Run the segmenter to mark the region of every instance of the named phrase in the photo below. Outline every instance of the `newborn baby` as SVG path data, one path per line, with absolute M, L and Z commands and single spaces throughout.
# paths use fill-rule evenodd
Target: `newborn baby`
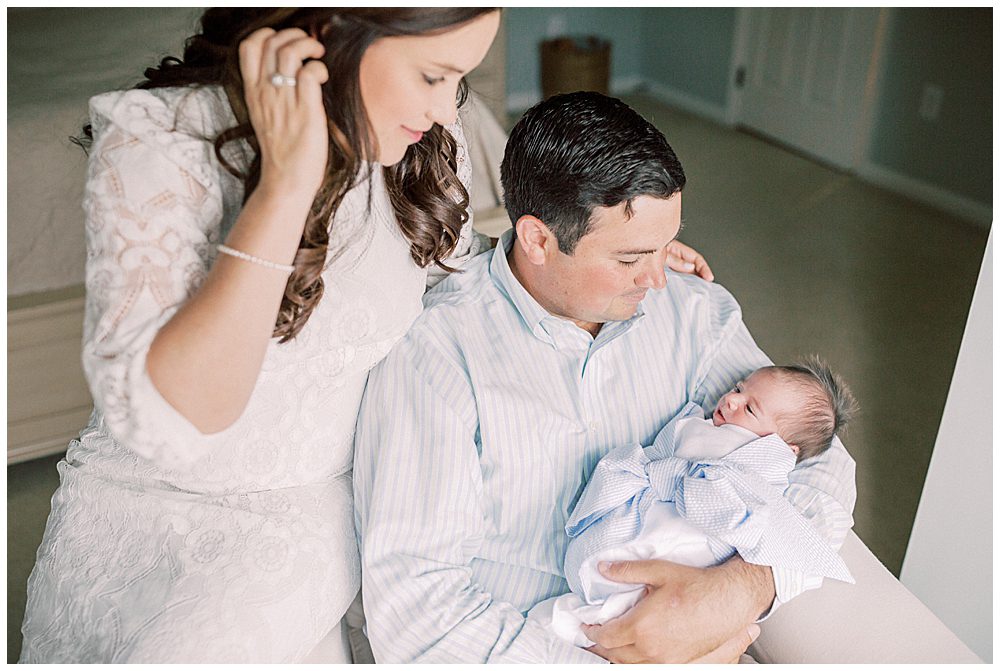
M 782 495 L 795 462 L 823 453 L 854 411 L 856 403 L 844 383 L 816 358 L 801 365 L 764 367 L 752 373 L 719 400 L 709 420 L 704 418 L 701 408 L 691 402 L 661 430 L 650 447 L 631 445 L 611 451 L 599 463 L 565 527 L 571 538 L 563 567 L 572 592 L 537 604 L 528 617 L 552 628 L 560 637 L 584 648 L 592 645 L 580 629 L 580 623 L 601 624 L 627 611 L 641 598 L 645 586 L 611 582 L 598 573 L 597 562 L 658 558 L 694 566 L 709 566 L 724 561 L 737 552 L 750 563 L 794 569 L 807 574 L 854 582 L 841 559 Z

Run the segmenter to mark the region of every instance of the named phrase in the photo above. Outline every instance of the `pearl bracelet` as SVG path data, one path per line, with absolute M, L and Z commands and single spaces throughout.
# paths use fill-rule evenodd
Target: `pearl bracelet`
M 279 270 L 289 274 L 296 268 L 292 265 L 281 264 L 266 260 L 229 247 L 220 243 L 217 247 L 218 251 L 233 257 L 275 270 Z

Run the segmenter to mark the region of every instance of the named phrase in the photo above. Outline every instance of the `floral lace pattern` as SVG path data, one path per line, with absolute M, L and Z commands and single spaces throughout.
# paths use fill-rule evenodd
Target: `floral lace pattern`
M 350 472 L 355 421 L 369 370 L 382 359 L 418 315 L 429 273 L 410 260 L 408 243 L 399 230 L 379 170 L 349 193 L 333 221 L 331 238 L 340 250 L 324 272 L 327 292 L 298 338 L 285 345 L 270 342 L 256 386 L 242 418 L 220 433 L 203 436 L 159 395 L 145 371 L 146 353 L 157 331 L 202 283 L 242 203 L 242 186 L 217 162 L 211 138 L 235 123 L 222 90 L 209 87 L 108 93 L 90 101 L 95 134 L 85 199 L 88 253 L 84 365 L 96 405 L 90 422 L 59 465 L 61 480 L 29 583 L 22 656 L 24 662 L 278 662 L 300 660 L 338 623 L 358 589 L 360 571 L 354 531 Z M 479 252 L 481 244 L 467 224 L 452 266 Z M 449 128 L 460 144 L 459 176 L 468 187 L 472 175 L 460 126 Z

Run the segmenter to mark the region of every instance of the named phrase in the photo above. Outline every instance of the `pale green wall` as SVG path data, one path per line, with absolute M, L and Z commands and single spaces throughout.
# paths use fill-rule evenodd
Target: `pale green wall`
M 612 81 L 627 77 L 638 78 L 641 72 L 640 26 L 644 10 L 637 8 L 509 8 L 504 10 L 507 30 L 507 71 L 506 78 L 508 98 L 516 102 L 532 96 L 535 101 L 540 100 L 539 43 L 547 38 L 547 30 L 551 18 L 558 15 L 565 17 L 566 33 L 596 35 L 612 41 Z
M 736 9 L 594 8 L 509 8 L 505 10 L 507 25 L 507 82 L 508 96 L 518 102 L 528 96 L 540 99 L 539 43 L 546 38 L 551 18 L 562 15 L 569 34 L 595 34 L 612 41 L 612 79 L 635 81 L 639 78 L 664 85 L 721 107 L 726 105 L 728 75 L 736 13 Z
M 896 10 L 889 31 L 881 97 L 877 113 L 870 154 L 873 162 L 895 171 L 985 203 L 992 203 L 992 10 L 988 8 L 908 8 Z M 924 83 L 936 84 L 944 90 L 940 115 L 936 121 L 922 120 L 918 113 Z
M 992 9 L 902 8 L 893 10 L 884 57 L 884 79 L 875 115 L 870 154 L 870 161 L 894 172 L 982 203 L 992 203 Z M 564 14 L 569 33 L 596 33 L 613 41 L 613 78 L 657 84 L 723 110 L 727 104 L 728 78 L 738 11 L 731 8 L 551 8 L 543 9 L 507 8 L 508 34 L 507 86 L 510 99 L 523 101 L 526 95 L 539 99 L 538 43 L 544 39 L 550 16 Z M 923 121 L 917 113 L 925 82 L 943 87 L 944 97 L 939 120 Z
M 727 104 L 728 79 L 736 20 L 736 10 L 731 8 L 649 8 L 642 10 L 641 37 L 642 74 L 648 82 L 666 86 L 722 108 Z

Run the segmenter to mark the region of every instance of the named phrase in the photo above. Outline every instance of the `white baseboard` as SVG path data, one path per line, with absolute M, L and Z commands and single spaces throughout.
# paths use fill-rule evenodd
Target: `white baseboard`
M 858 177 L 878 186 L 939 209 L 966 220 L 988 231 L 992 223 L 992 206 L 952 192 L 919 179 L 903 175 L 893 170 L 866 160 L 855 170 Z
M 652 97 L 665 104 L 690 113 L 707 118 L 723 125 L 729 126 L 726 108 L 668 86 L 637 76 L 630 76 L 614 79 L 611 84 L 612 95 L 620 95 L 632 93 L 641 88 Z M 542 99 L 540 88 L 529 91 L 512 92 L 507 95 L 507 110 L 512 113 L 520 112 L 530 107 Z
M 656 82 L 647 80 L 645 84 L 649 95 L 655 98 L 660 102 L 669 106 L 710 120 L 727 127 L 731 125 L 728 120 L 726 108 L 697 97 L 690 94 Z
M 516 114 L 522 112 L 542 100 L 541 87 L 536 87 L 528 91 L 511 92 L 507 93 L 506 108 L 509 113 Z M 644 84 L 645 80 L 639 76 L 629 76 L 612 79 L 610 86 L 612 95 L 618 96 L 631 93 Z
M 8 310 L 8 334 L 7 344 L 8 388 L 7 441 L 8 465 L 64 451 L 69 443 L 86 424 L 93 404 L 82 370 L 81 350 L 84 297 L 75 297 L 35 306 Z
M 611 93 L 617 96 L 629 94 L 634 92 L 646 83 L 645 79 L 640 76 L 630 76 L 614 79 L 611 83 Z

